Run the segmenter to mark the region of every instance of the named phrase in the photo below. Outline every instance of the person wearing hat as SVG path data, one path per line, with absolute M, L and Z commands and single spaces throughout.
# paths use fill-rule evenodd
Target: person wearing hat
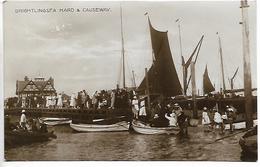
M 179 111 L 178 116 L 176 113 L 177 117 L 177 122 L 180 129 L 179 136 L 180 134 L 180 138 L 181 137 L 187 138 L 188 136 L 188 129 L 189 121 L 188 116 L 185 115 L 182 109 L 180 110 Z
M 224 129 L 223 118 L 220 113 L 216 110 L 215 109 L 214 119 L 215 127 L 213 128 L 216 128 L 216 126 L 220 126 L 221 128 L 221 134 L 225 133 L 224 132 Z
M 181 115 L 182 109 L 179 105 L 178 103 L 175 103 L 173 107 L 173 111 L 177 116 Z
M 209 126 L 211 122 L 209 116 L 208 117 L 208 112 L 206 111 L 208 111 L 207 107 L 205 107 L 203 108 L 202 117 L 202 124 L 204 127 L 204 131 L 209 131 Z
M 25 110 L 22 110 L 22 113 L 20 119 L 20 125 L 22 129 L 27 130 L 26 124 L 27 124 L 26 114 Z
M 230 126 L 230 132 L 233 132 L 234 131 L 234 127 L 233 124 L 237 116 L 236 113 L 236 111 L 233 106 L 228 106 L 230 107 L 226 109 L 227 113 L 227 119 Z

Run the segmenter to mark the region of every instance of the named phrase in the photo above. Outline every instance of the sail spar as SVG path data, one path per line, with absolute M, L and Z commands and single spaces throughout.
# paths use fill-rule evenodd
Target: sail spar
M 167 31 L 165 32 L 159 31 L 153 28 L 150 21 L 149 17 L 148 16 L 152 46 L 153 51 L 154 55 L 154 61 L 151 67 L 148 72 L 149 85 L 149 89 L 151 94 L 159 94 L 165 96 L 174 96 L 182 94 L 182 90 L 181 86 L 176 70 L 172 57 L 172 55 L 170 49 L 168 37 L 167 35 Z M 138 88 L 139 90 L 143 90 L 146 88 L 145 83 L 145 77 Z
M 206 66 L 203 76 L 203 90 L 204 94 L 207 94 L 213 91 L 215 91 L 215 89 L 210 80 L 208 73 L 207 66 Z

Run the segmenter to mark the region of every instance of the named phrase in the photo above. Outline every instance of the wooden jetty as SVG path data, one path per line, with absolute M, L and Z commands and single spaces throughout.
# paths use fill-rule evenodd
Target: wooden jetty
M 20 115 L 22 110 L 24 109 L 29 117 L 64 117 L 73 119 L 78 120 L 85 120 L 83 121 L 92 120 L 98 118 L 105 118 L 121 116 L 125 116 L 129 118 L 131 117 L 132 112 L 130 108 L 112 109 L 82 109 L 64 108 L 60 109 L 40 108 L 12 108 L 10 109 L 5 109 L 4 111 L 5 115 L 14 115 L 18 116 Z

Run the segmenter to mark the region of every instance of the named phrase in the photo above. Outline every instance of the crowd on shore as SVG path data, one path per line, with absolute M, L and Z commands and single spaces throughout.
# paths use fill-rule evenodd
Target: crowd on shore
M 86 109 L 100 109 L 113 108 L 111 109 L 118 108 L 123 108 L 130 107 L 131 103 L 132 93 L 132 91 L 128 91 L 125 89 L 117 89 L 109 91 L 103 90 L 99 91 L 95 91 L 93 95 L 89 95 L 86 90 L 79 91 L 78 93 L 72 93 L 71 96 L 62 93 L 49 95 L 47 96 L 38 96 L 34 95 L 28 96 L 27 97 L 23 96 L 22 98 L 11 101 L 11 105 L 10 102 L 6 104 L 6 108 L 18 107 L 27 108 L 48 108 L 52 109 L 59 108 L 59 109 L 64 108 L 72 108 L 77 109 L 75 108 Z

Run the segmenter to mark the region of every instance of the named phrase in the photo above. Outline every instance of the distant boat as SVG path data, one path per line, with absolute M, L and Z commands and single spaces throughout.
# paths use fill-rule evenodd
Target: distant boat
M 108 125 L 92 124 L 78 124 L 70 123 L 70 127 L 74 130 L 78 132 L 111 132 L 124 131 L 128 131 L 129 129 L 130 123 L 126 121 L 123 121 Z
M 233 123 L 233 125 L 234 129 L 238 130 L 241 129 L 245 129 L 246 127 L 246 122 L 244 121 L 245 122 L 241 122 Z M 225 130 L 230 129 L 230 124 L 225 124 L 225 129 L 227 129 Z M 253 126 L 256 126 L 257 124 L 257 120 L 253 120 Z
M 40 123 L 44 123 L 44 124 L 52 126 L 59 125 L 70 124 L 72 120 L 68 118 L 39 118 Z
M 175 134 L 175 135 L 179 133 L 179 127 L 170 127 L 172 126 L 166 127 L 152 127 L 149 125 L 141 121 L 135 120 L 133 120 L 132 124 L 132 128 L 133 128 L 135 132 L 142 134 L 152 135 L 159 134 Z
M 47 133 L 39 132 L 34 132 L 22 131 L 16 130 L 18 131 L 5 131 L 5 136 L 4 134 L 5 140 L 5 146 L 8 147 L 12 147 L 20 145 L 31 144 L 31 143 L 47 141 L 51 138 L 57 138 L 57 136 L 53 132 L 45 132 Z

